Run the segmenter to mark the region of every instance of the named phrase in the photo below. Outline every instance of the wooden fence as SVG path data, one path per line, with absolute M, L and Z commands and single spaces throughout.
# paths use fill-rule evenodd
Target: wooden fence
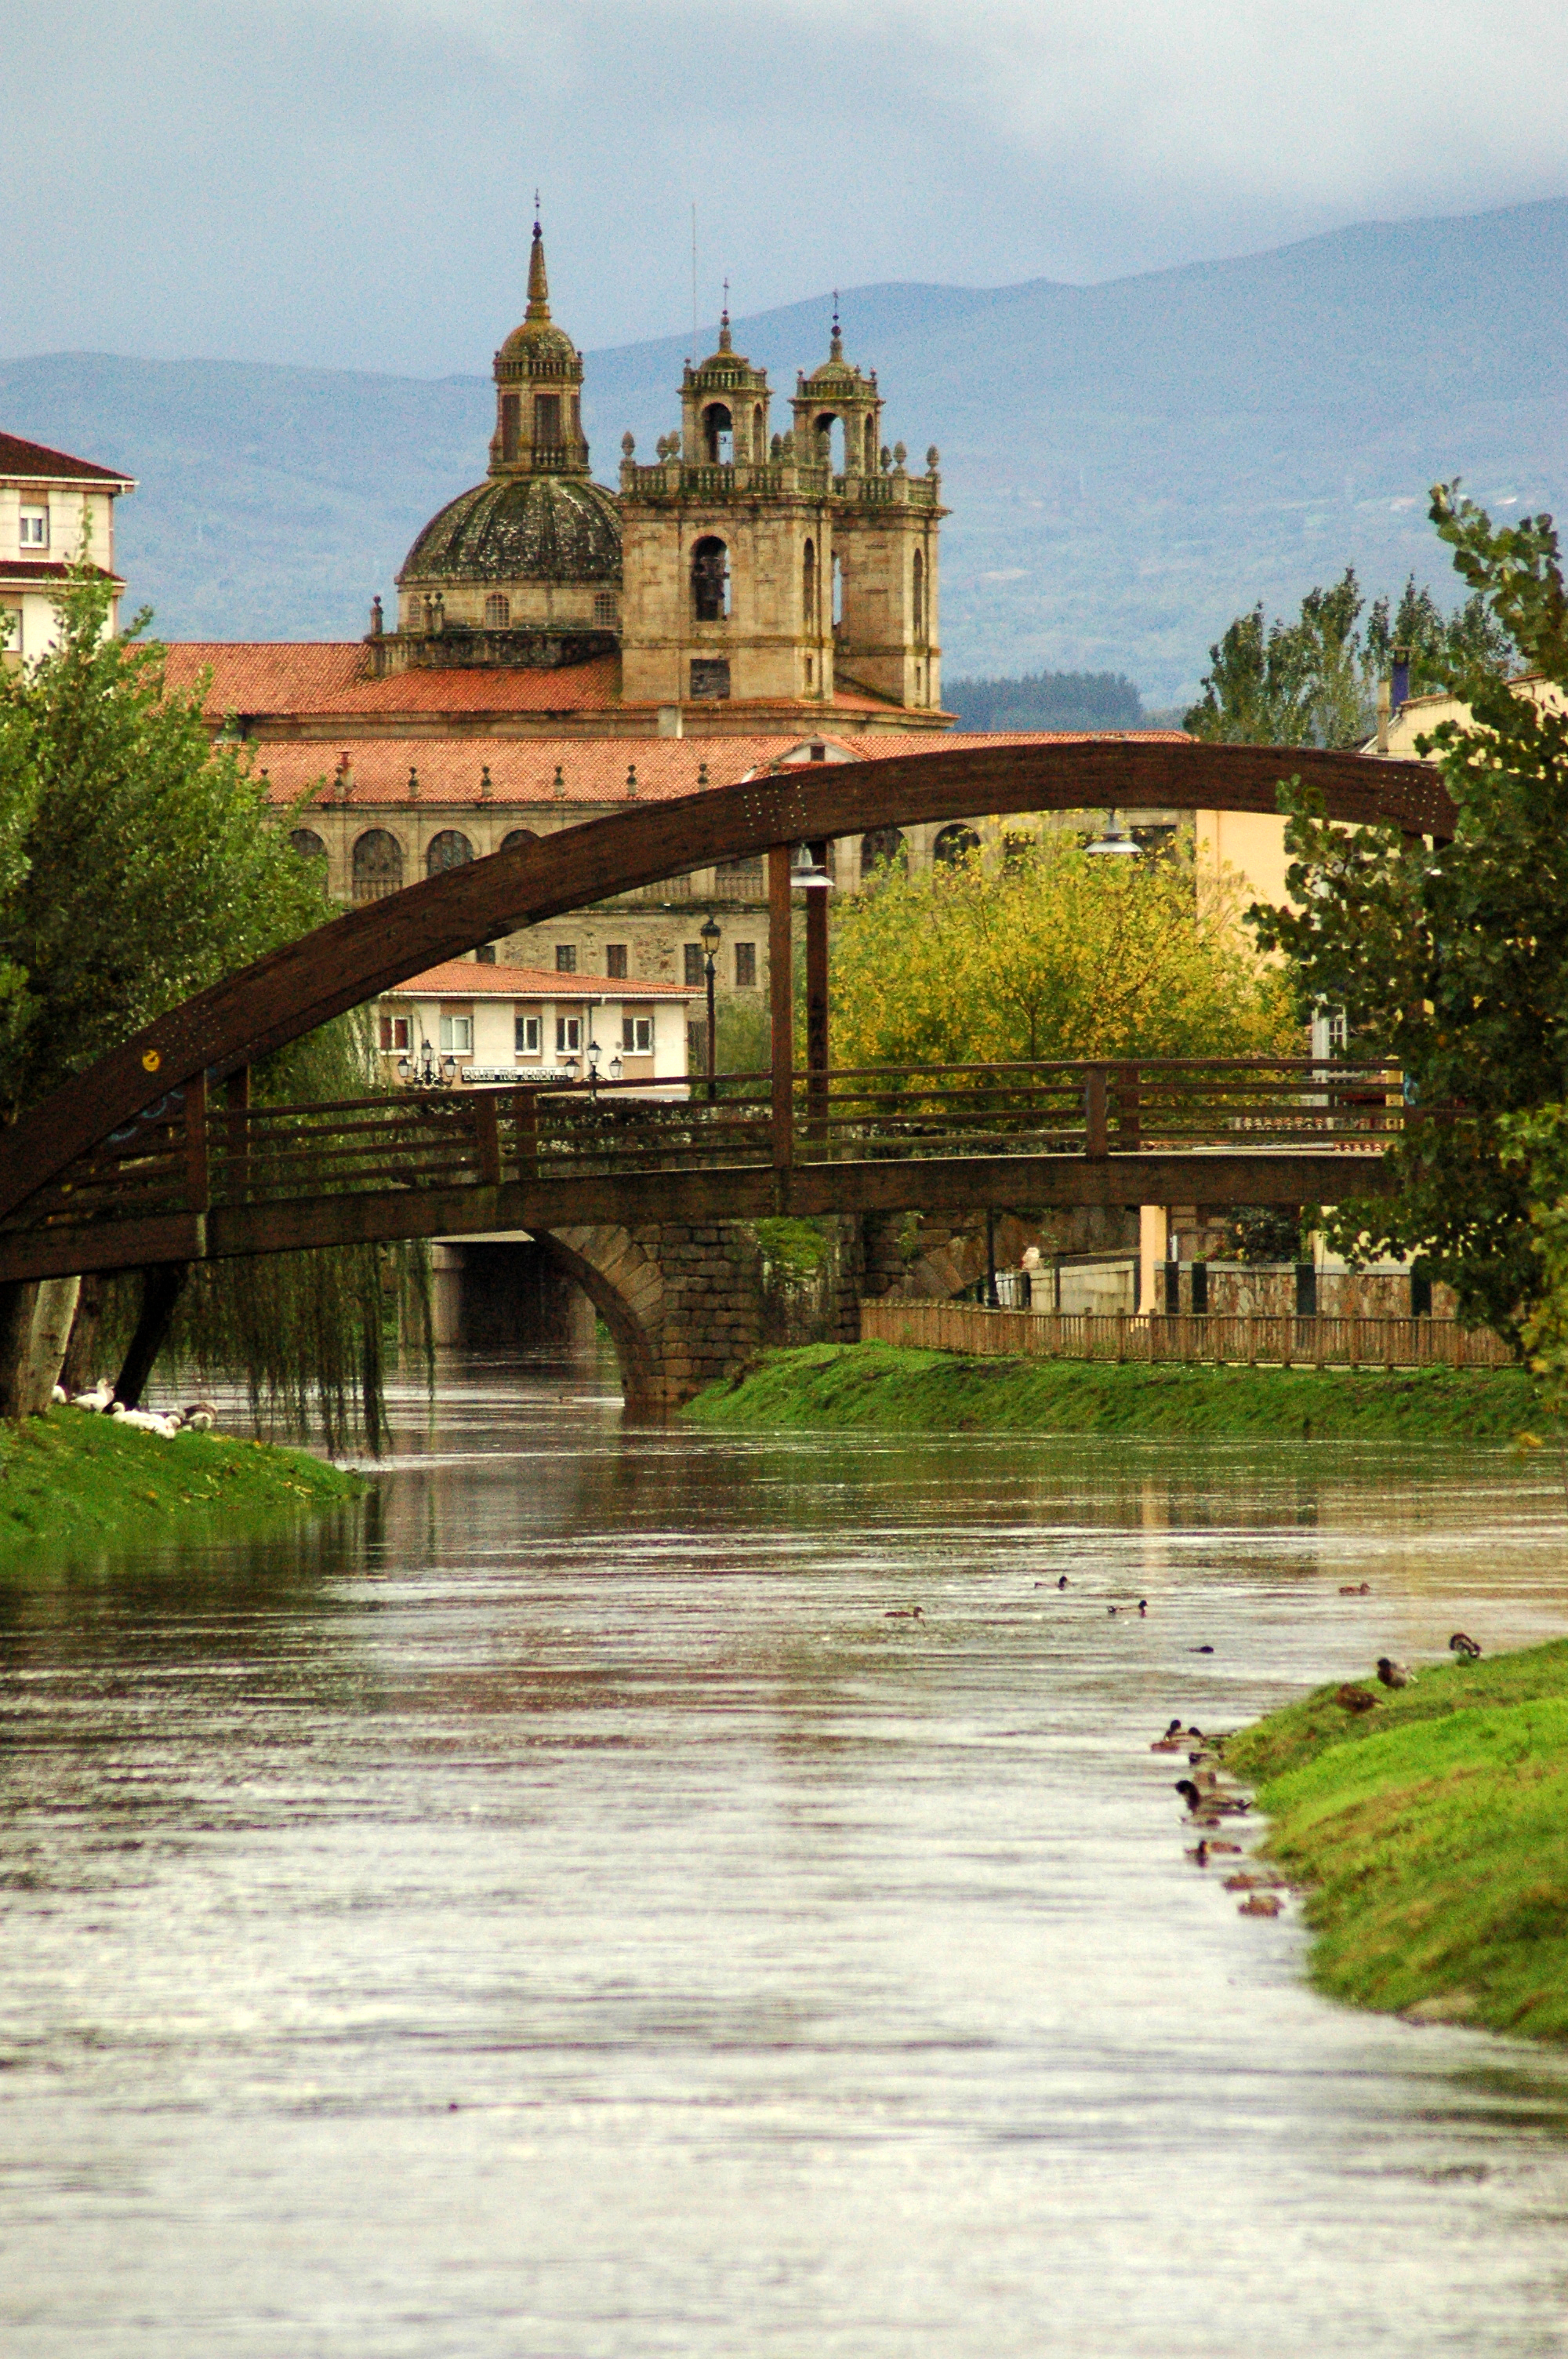
M 1491 1330 L 1464 1328 L 1452 1319 L 1077 1314 L 998 1310 L 960 1303 L 871 1301 L 861 1305 L 860 1340 L 983 1356 L 1033 1356 L 1133 1362 L 1171 1361 L 1390 1368 L 1420 1366 L 1494 1367 L 1513 1364 L 1509 1348 Z

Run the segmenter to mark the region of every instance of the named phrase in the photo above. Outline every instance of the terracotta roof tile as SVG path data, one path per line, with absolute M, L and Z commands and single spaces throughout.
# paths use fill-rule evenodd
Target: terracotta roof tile
M 569 712 L 611 708 L 619 699 L 619 662 L 612 656 L 555 669 L 410 669 L 379 680 L 367 676 L 365 645 L 357 642 L 179 642 L 169 645 L 165 676 L 170 689 L 190 692 L 204 670 L 212 673 L 203 704 L 204 714 L 216 721 L 227 713 L 299 715 L 439 712 Z
M 30 480 L 85 481 L 135 489 L 135 479 L 124 473 L 7 433 L 0 432 L 0 476 L 18 475 Z
M 417 774 L 419 801 L 445 812 L 463 804 L 473 810 L 613 805 L 673 799 L 699 790 L 702 770 L 713 788 L 730 784 L 809 741 L 795 732 L 775 736 L 659 738 L 381 738 L 357 741 L 348 746 L 351 809 L 408 804 L 410 771 Z M 275 803 L 291 804 L 319 780 L 327 787 L 315 799 L 326 809 L 341 808 L 338 750 L 319 740 L 255 743 L 249 750 Z M 858 761 L 1020 743 L 1021 736 L 919 733 L 828 734 L 825 742 Z M 1136 743 L 1184 743 L 1181 732 L 1120 732 Z M 1093 742 L 1094 733 L 1040 733 L 1040 743 Z M 489 768 L 491 795 L 481 799 L 482 772 Z M 629 791 L 628 773 L 635 769 L 635 798 Z
M 61 560 L 0 560 L 0 582 L 12 583 L 64 582 L 74 569 Z M 100 579 L 110 581 L 122 589 L 125 586 L 120 576 L 107 574 L 103 569 L 92 565 L 89 570 Z
M 699 989 L 664 981 L 561 973 L 549 971 L 457 960 L 446 962 L 387 991 L 383 996 L 491 998 L 535 997 L 562 1001 L 632 998 L 681 1000 L 697 997 Z

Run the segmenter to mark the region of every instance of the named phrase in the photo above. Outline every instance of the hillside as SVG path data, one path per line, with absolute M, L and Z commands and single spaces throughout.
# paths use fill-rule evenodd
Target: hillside
M 1487 503 L 1559 508 L 1568 482 L 1568 201 L 1553 201 L 1451 220 L 1366 224 L 1263 255 L 1078 288 L 1042 281 L 989 291 L 903 284 L 850 290 L 841 299 L 848 354 L 877 371 L 888 398 L 888 439 L 940 446 L 952 516 L 944 548 L 944 639 L 951 674 L 1076 669 L 1128 672 L 1152 704 L 1172 701 L 1197 678 L 1208 640 L 1254 595 L 1281 605 L 1352 558 L 1368 583 L 1396 588 L 1407 572 L 1444 580 L 1424 517 L 1424 487 L 1455 472 Z M 0 419 L 13 429 L 132 470 L 143 487 L 123 509 L 122 566 L 169 636 L 355 636 L 424 518 L 481 473 L 492 396 L 484 379 L 422 380 L 203 362 L 157 363 L 77 353 L 0 364 Z M 589 354 L 588 419 L 600 478 L 612 482 L 625 426 L 645 451 L 674 421 L 682 337 Z M 736 321 L 736 341 L 784 391 L 826 351 L 827 302 L 816 299 Z M 571 326 L 570 288 L 558 289 L 557 312 Z

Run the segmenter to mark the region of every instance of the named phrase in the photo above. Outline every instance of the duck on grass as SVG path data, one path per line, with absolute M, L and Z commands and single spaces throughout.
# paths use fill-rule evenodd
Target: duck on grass
M 1227 1770 L 1249 1782 L 1270 1825 L 1261 1857 L 1307 1891 L 1304 1914 L 1314 1936 L 1310 1972 L 1317 1986 L 1336 1998 L 1429 2021 L 1455 2021 L 1548 2040 L 1568 2041 L 1568 1641 L 1479 1659 L 1476 1640 L 1455 1632 L 1448 1661 L 1411 1668 L 1383 1658 L 1375 1680 L 1335 1684 L 1230 1737 L 1224 1751 Z

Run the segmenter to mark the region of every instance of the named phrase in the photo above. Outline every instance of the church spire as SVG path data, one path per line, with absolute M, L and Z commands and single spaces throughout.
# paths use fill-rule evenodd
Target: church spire
M 528 303 L 525 318 L 527 321 L 548 321 L 550 318 L 547 276 L 540 220 L 536 216 L 534 224 L 528 278 Z
M 833 306 L 829 357 L 831 361 L 843 362 L 843 348 L 839 315 L 838 289 L 833 292 Z

